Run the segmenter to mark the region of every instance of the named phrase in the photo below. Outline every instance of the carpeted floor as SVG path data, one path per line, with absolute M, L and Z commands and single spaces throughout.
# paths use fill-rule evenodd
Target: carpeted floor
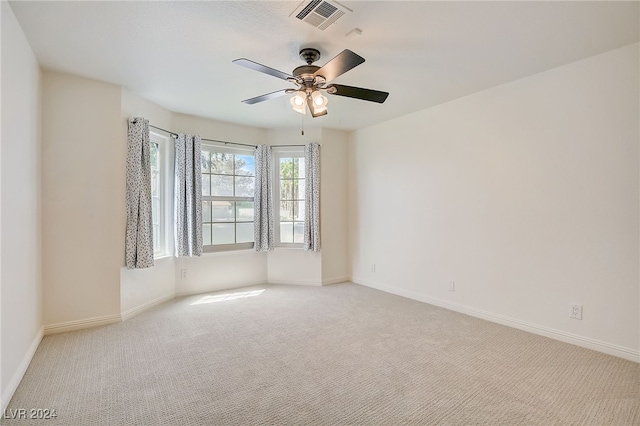
M 341 284 L 324 287 L 262 286 L 176 299 L 120 324 L 45 337 L 7 410 L 55 409 L 57 418 L 49 420 L 2 420 L 6 425 L 406 425 L 640 425 L 640 369 L 638 364 L 354 284 Z

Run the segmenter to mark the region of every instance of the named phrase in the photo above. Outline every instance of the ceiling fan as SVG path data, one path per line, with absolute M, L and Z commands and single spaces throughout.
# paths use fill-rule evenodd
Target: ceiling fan
M 322 92 L 334 95 L 342 96 L 374 102 L 383 103 L 390 93 L 375 90 L 330 83 L 332 80 L 363 63 L 365 59 L 350 50 L 346 49 L 321 67 L 312 64 L 320 59 L 320 52 L 313 48 L 303 48 L 299 54 L 306 64 L 295 68 L 291 75 L 244 58 L 234 60 L 233 62 L 245 67 L 288 81 L 297 85 L 297 89 L 285 89 L 241 101 L 247 104 L 253 104 L 289 94 L 295 94 L 290 101 L 294 110 L 305 115 L 307 106 L 313 118 L 327 114 L 327 99 Z

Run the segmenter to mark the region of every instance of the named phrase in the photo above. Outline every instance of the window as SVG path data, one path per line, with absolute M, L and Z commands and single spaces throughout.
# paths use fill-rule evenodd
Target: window
M 234 148 L 211 146 L 202 144 L 202 209 L 203 251 L 215 251 L 252 248 L 254 244 L 254 197 L 255 169 L 253 152 Z
M 168 199 L 166 196 L 166 177 L 167 163 L 166 152 L 167 138 L 165 136 L 150 132 L 150 152 L 151 186 L 152 218 L 152 223 L 154 258 L 162 257 L 166 254 L 166 245 L 167 237 L 165 204 Z
M 276 245 L 283 246 L 300 247 L 304 241 L 305 189 L 305 163 L 303 151 L 278 152 L 273 155 L 277 173 L 273 174 L 277 180 L 275 187 L 276 191 L 274 203 L 277 223 L 275 235 Z

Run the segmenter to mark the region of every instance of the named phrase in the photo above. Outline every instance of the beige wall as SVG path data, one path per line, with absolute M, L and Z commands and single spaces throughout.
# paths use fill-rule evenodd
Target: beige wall
M 40 156 L 40 106 L 41 74 L 35 57 L 8 3 L 3 1 L 1 5 L 2 118 L 0 168 L 0 219 L 0 296 L 0 410 L 5 408 L 23 375 L 42 336 L 42 319 L 41 315 L 42 289 L 40 218 L 41 211 Z
M 42 133 L 42 218 L 44 305 L 44 323 L 47 327 L 74 321 L 118 320 L 120 312 L 120 268 L 124 262 L 125 201 L 124 197 L 126 146 L 122 139 L 121 90 L 119 86 L 57 72 L 43 71 Z
M 175 272 L 176 294 L 181 295 L 201 293 L 228 289 L 251 285 L 263 284 L 267 282 L 267 253 L 256 253 L 253 249 L 227 252 L 213 253 L 206 253 L 199 257 L 185 257 L 177 258 Z M 186 276 L 182 277 L 181 270 L 186 270 Z
M 235 142 L 253 145 L 265 143 L 267 135 L 267 130 L 260 128 L 239 125 L 206 118 L 183 114 L 174 113 L 174 127 L 173 131 L 200 135 L 204 138 Z
M 639 129 L 638 48 L 636 44 L 545 72 L 353 133 L 350 148 L 350 223 L 354 281 L 640 361 L 639 258 Z M 583 320 L 568 318 L 571 303 L 583 304 Z M 448 292 L 448 281 L 455 281 L 455 292 Z
M 321 167 L 321 225 L 322 265 L 322 281 L 326 284 L 346 281 L 350 280 L 348 241 L 348 175 L 347 171 L 348 141 L 349 134 L 344 131 L 325 128 L 322 130 Z

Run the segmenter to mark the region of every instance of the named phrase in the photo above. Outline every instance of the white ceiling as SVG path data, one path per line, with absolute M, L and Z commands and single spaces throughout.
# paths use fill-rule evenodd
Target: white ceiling
M 315 119 L 305 116 L 305 127 L 318 126 L 352 130 L 403 115 L 517 79 L 639 41 L 640 11 L 638 1 L 568 2 L 521 2 L 347 1 L 341 2 L 353 11 L 324 31 L 289 16 L 301 2 L 297 1 L 162 1 L 122 2 L 12 1 L 11 5 L 42 67 L 116 83 L 130 89 L 172 111 L 265 128 L 300 126 L 302 116 L 292 110 L 287 96 L 248 106 L 240 100 L 294 86 L 285 81 L 233 64 L 232 60 L 243 57 L 288 73 L 303 62 L 297 57 L 300 47 L 316 47 L 323 55 L 316 65 L 322 65 L 347 47 L 362 56 L 367 62 L 335 79 L 336 83 L 387 91 L 391 93 L 384 105 L 329 95 L 328 115 Z M 362 35 L 349 41 L 344 35 L 356 27 L 362 29 Z

